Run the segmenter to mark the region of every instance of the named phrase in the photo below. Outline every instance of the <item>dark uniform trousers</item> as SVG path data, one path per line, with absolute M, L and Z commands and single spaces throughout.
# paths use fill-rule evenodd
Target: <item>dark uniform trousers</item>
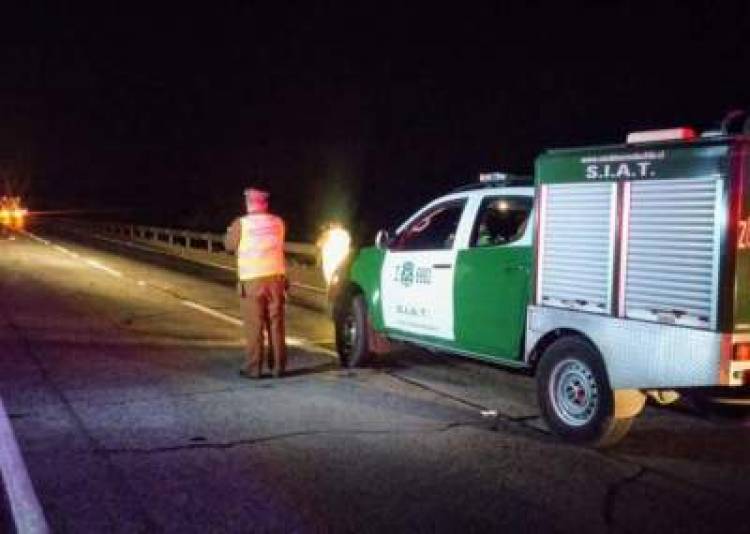
M 270 341 L 274 362 L 273 371 L 276 376 L 285 373 L 287 359 L 285 337 L 285 275 L 274 275 L 239 282 L 239 287 L 247 341 L 247 365 L 245 371 L 252 376 L 261 376 L 264 351 L 264 328 L 267 322 L 269 327 Z

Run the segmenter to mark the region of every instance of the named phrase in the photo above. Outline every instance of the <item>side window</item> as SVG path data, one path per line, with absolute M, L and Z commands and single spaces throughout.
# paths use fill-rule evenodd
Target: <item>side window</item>
M 394 250 L 437 250 L 452 249 L 465 203 L 464 199 L 455 201 L 450 201 L 433 207 L 413 221 L 400 233 L 396 237 L 391 247 Z
M 487 197 L 482 201 L 473 230 L 470 243 L 472 247 L 483 247 L 503 245 L 514 242 L 522 237 L 526 228 L 533 202 L 531 198 L 525 197 Z

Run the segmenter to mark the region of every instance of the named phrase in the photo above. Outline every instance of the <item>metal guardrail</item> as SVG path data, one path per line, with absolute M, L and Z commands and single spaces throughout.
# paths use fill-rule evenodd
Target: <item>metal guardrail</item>
M 225 252 L 223 243 L 225 234 L 192 231 L 177 229 L 129 224 L 107 223 L 98 223 L 93 226 L 101 232 L 124 237 L 135 240 L 153 241 L 165 246 L 178 247 L 211 253 Z M 295 242 L 286 242 L 285 247 L 285 253 L 300 263 L 320 266 L 320 257 L 319 250 L 314 244 Z
M 236 271 L 236 259 L 225 251 L 223 244 L 224 238 L 223 234 L 130 224 L 85 222 L 78 220 L 65 220 L 64 225 L 70 230 L 95 237 L 118 242 L 176 256 L 184 260 L 201 263 L 231 271 Z M 323 273 L 319 248 L 312 244 L 296 242 L 285 242 L 285 251 L 287 266 L 287 272 L 291 285 L 291 295 L 296 302 L 304 304 L 320 311 L 328 312 L 327 286 Z

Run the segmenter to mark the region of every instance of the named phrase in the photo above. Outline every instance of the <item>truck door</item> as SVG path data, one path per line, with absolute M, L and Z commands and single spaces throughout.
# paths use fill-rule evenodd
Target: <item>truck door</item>
M 530 196 L 493 195 L 484 198 L 479 207 L 467 248 L 458 252 L 456 264 L 455 301 L 456 341 L 459 348 L 467 351 L 505 359 L 516 359 L 520 357 L 520 347 L 529 292 L 532 255 L 532 231 L 530 217 L 533 201 Z
M 396 237 L 386 253 L 381 274 L 381 292 L 383 316 L 386 329 L 401 332 L 411 336 L 423 336 L 448 340 L 454 340 L 453 301 L 453 292 L 456 251 L 456 239 L 466 200 L 465 198 L 442 202 L 428 208 L 407 225 Z

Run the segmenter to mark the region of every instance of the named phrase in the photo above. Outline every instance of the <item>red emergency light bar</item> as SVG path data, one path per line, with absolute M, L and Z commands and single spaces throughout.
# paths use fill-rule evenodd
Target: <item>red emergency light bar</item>
M 679 127 L 675 128 L 643 131 L 628 133 L 626 141 L 628 144 L 635 143 L 640 143 L 671 140 L 686 140 L 693 139 L 697 137 L 695 130 L 689 127 Z

